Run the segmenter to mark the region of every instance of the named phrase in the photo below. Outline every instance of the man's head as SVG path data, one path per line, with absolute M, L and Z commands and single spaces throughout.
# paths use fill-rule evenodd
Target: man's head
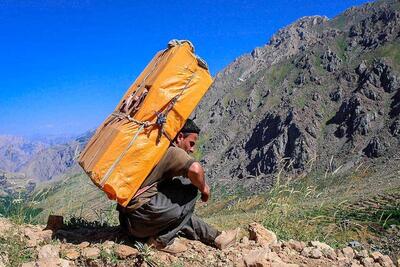
M 185 124 L 181 130 L 177 135 L 174 141 L 177 147 L 178 147 L 184 150 L 188 153 L 193 153 L 195 149 L 195 145 L 197 141 L 200 131 L 199 127 L 195 124 L 193 120 L 189 119 L 188 118 Z

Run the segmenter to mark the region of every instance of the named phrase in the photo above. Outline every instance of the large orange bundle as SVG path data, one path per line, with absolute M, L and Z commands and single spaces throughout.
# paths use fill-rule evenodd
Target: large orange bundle
M 206 63 L 194 54 L 194 48 L 190 42 L 173 40 L 168 44 L 168 48 L 157 53 L 145 69 L 130 87 L 123 98 L 114 111 L 101 125 L 86 146 L 79 159 L 79 163 L 95 184 L 103 190 L 110 199 L 114 199 L 123 206 L 127 205 L 153 168 L 164 155 L 172 140 L 180 130 L 200 100 L 208 89 L 212 82 Z

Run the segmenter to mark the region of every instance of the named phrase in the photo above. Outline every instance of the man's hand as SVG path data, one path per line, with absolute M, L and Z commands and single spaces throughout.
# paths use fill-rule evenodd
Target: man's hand
M 210 189 L 208 185 L 206 183 L 205 186 L 202 192 L 201 193 L 201 199 L 203 202 L 207 202 L 210 197 Z

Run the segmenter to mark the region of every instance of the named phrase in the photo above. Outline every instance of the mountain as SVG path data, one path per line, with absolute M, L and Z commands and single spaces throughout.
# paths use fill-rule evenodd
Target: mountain
M 47 144 L 40 142 L 32 142 L 21 137 L 12 136 L 8 135 L 0 135 L 0 169 L 9 172 L 18 172 L 23 164 L 24 164 L 34 155 L 48 146 Z
M 64 174 L 68 172 L 77 173 L 81 171 L 75 160 L 86 143 L 94 131 L 89 131 L 77 137 L 57 136 L 37 136 L 26 138 L 6 135 L 0 136 L 0 170 L 2 170 L 10 175 L 14 174 L 18 176 L 23 175 L 27 179 L 31 179 L 37 182 L 50 180 L 61 174 Z
M 203 130 L 200 138 L 198 155 L 202 160 L 213 182 L 229 187 L 245 187 L 252 190 L 264 190 L 271 186 L 278 173 L 287 176 L 303 176 L 307 174 L 329 172 L 346 173 L 364 164 L 379 168 L 396 169 L 399 157 L 400 121 L 400 1 L 388 0 L 371 3 L 351 8 L 331 20 L 322 16 L 304 17 L 277 32 L 265 46 L 254 49 L 251 53 L 241 56 L 216 75 L 214 83 L 197 108 L 194 117 Z
M 20 169 L 27 176 L 39 181 L 45 181 L 50 180 L 59 175 L 67 173 L 77 173 L 81 172 L 81 169 L 76 162 L 76 159 L 86 143 L 92 135 L 94 131 L 89 131 L 67 143 L 53 145 L 36 153 L 31 159 L 22 165 Z

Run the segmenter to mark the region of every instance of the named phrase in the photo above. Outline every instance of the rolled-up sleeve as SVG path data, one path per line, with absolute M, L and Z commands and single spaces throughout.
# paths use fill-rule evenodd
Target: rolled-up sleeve
M 188 177 L 188 171 L 190 167 L 197 160 L 195 160 L 186 152 L 182 149 L 177 147 L 170 147 L 168 153 L 167 158 L 168 156 L 168 164 L 166 164 L 166 171 L 165 173 L 169 176 L 173 177 L 178 176 Z

